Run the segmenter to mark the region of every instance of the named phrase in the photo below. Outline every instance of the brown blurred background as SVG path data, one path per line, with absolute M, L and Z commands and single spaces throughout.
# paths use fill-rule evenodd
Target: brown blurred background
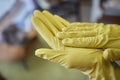
M 56 14 L 66 19 L 71 22 L 77 21 L 78 22 L 102 22 L 106 24 L 120 24 L 120 0 L 0 0 L 0 80 L 88 80 L 88 77 L 82 74 L 80 71 L 67 69 L 57 64 L 49 62 L 49 61 L 38 58 L 34 56 L 34 51 L 38 48 L 49 47 L 40 36 L 38 36 L 31 23 L 31 16 L 33 15 L 33 11 L 37 9 L 42 11 L 43 10 L 47 10 L 54 14 Z

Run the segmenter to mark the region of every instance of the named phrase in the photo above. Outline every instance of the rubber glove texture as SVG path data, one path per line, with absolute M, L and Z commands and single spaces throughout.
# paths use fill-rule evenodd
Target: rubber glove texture
M 62 42 L 65 46 L 80 47 L 95 48 L 120 48 L 120 25 L 112 24 L 106 24 L 106 25 L 102 23 L 81 23 L 77 22 L 79 23 L 73 22 L 75 23 L 71 23 L 71 26 L 66 28 L 64 28 L 62 32 L 58 33 L 58 37 L 61 39 L 63 39 Z
M 105 50 L 103 54 L 104 59 L 108 60 L 109 61 L 113 61 L 111 62 L 118 60 L 120 60 L 120 49 L 113 48 L 109 48 Z
M 62 44 L 62 40 L 61 40 L 57 37 L 57 33 L 61 31 L 63 27 L 69 27 L 70 25 L 71 24 L 60 17 L 59 16 L 55 16 L 46 11 L 40 12 L 41 11 L 36 11 L 35 10 L 34 15 L 32 18 L 32 22 L 34 26 L 38 32 L 48 44 L 52 49 L 47 49 L 45 48 L 41 49 L 37 49 L 35 53 L 35 55 L 41 58 L 49 60 L 56 63 L 60 64 L 65 67 L 68 68 L 77 69 L 81 71 L 85 74 L 88 75 L 91 80 L 118 80 L 120 79 L 119 75 L 120 69 L 113 61 L 111 64 L 111 62 L 104 59 L 103 56 L 104 51 L 101 49 L 95 49 L 81 48 L 67 47 Z M 61 25 L 58 25 L 59 24 Z
M 60 31 L 57 35 L 59 39 L 62 39 L 62 43 L 66 46 L 76 47 L 80 47 L 95 48 L 103 48 L 103 49 L 107 48 L 104 53 L 103 56 L 106 60 L 113 61 L 120 60 L 120 51 L 119 47 L 120 49 L 119 43 L 120 45 L 120 33 L 119 28 L 120 30 L 120 25 L 110 24 L 106 25 L 102 23 L 85 23 L 75 22 L 70 24 L 70 27 L 63 28 L 61 33 Z

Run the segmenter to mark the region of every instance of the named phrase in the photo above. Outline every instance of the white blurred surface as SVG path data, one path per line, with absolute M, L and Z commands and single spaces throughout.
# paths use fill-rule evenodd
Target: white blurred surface
M 102 11 L 99 6 L 100 2 L 100 0 L 92 0 L 92 5 L 91 16 L 90 21 L 92 22 L 96 22 L 98 18 L 102 15 Z
M 117 61 L 116 62 L 120 67 L 120 60 L 119 60 Z
M 11 8 L 12 8 L 16 1 L 17 0 L 0 0 L 0 19 L 8 12 L 9 12 Z M 6 6 L 5 7 L 5 5 L 6 5 Z

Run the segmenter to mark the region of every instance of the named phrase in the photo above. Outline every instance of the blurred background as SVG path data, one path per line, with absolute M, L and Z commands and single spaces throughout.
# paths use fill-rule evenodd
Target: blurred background
M 54 14 L 56 14 L 66 19 L 71 22 L 77 21 L 78 22 L 98 22 L 98 23 L 102 22 L 106 24 L 120 24 L 120 0 L 0 0 L 0 80 L 89 80 L 88 77 L 77 70 L 72 70 L 64 68 L 57 64 L 39 58 L 34 55 L 35 50 L 38 48 L 49 47 L 44 41 L 37 33 L 31 23 L 31 16 L 33 15 L 33 11 L 37 9 L 38 10 L 47 10 Z

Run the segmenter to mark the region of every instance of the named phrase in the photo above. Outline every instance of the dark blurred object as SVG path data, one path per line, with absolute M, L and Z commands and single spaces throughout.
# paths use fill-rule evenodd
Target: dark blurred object
M 18 61 L 24 59 L 26 56 L 26 49 L 25 51 L 26 47 L 27 43 L 28 45 L 28 40 L 26 35 L 25 32 L 24 32 L 17 28 L 15 24 L 12 24 L 8 26 L 2 31 L 3 42 L 1 43 L 0 44 L 0 61 Z
M 27 37 L 25 33 L 25 32 L 22 31 L 17 28 L 15 24 L 13 24 L 9 26 L 2 32 L 3 36 L 4 39 L 7 44 L 14 45 L 16 44 L 21 45 L 26 45 L 28 41 Z
M 80 2 L 78 1 L 60 1 L 59 4 L 53 6 L 48 10 L 51 12 L 55 14 L 59 15 L 64 18 L 70 21 L 80 21 L 80 12 L 79 14 L 80 8 Z
M 112 16 L 106 15 L 102 15 L 102 16 L 99 20 L 98 18 L 98 22 L 102 22 L 108 24 L 120 24 L 120 16 Z
M 39 5 L 38 0 L 34 0 L 34 2 L 36 9 L 38 9 L 42 11 L 44 9 Z
M 100 0 L 100 6 L 103 10 L 104 8 L 103 3 L 104 3 L 108 0 Z
M 70 21 L 80 21 L 80 12 L 79 14 L 80 10 L 80 1 L 78 0 L 35 0 L 35 2 L 39 10 L 43 10 L 46 9 L 50 11 L 51 13 L 56 14 Z M 45 5 L 42 4 L 43 2 L 44 4 Z
M 33 0 L 13 0 L 16 1 L 13 7 L 11 8 L 13 9 L 10 9 L 8 14 L 0 21 L 0 61 L 5 61 L 10 62 L 8 61 L 14 62 L 19 61 L 24 62 L 28 54 L 28 52 L 27 52 L 30 45 L 34 46 L 33 45 L 34 39 L 35 39 L 37 34 L 36 33 L 36 32 L 31 24 L 31 18 L 34 8 Z M 9 4 L 8 0 L 4 0 L 8 2 L 6 3 Z M 3 9 L 2 6 L 1 9 Z
M 101 0 L 100 2 L 100 6 L 103 12 L 102 16 L 98 19 L 98 22 L 102 22 L 108 24 L 120 24 L 120 7 L 119 3 L 120 5 L 120 0 Z
M 1 74 L 0 75 L 0 80 L 6 80 Z

